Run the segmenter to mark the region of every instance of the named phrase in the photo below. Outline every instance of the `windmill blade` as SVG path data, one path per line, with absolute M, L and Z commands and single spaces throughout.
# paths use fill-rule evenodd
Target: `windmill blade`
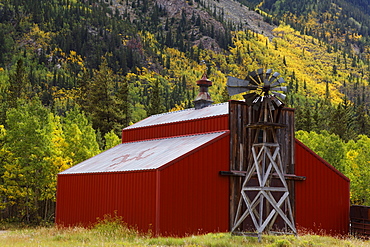
M 266 78 L 269 78 L 272 72 L 272 69 L 267 69 L 266 72 Z
M 251 71 L 249 74 L 250 77 L 255 77 L 257 75 L 256 71 Z
M 283 100 L 285 100 L 286 96 L 285 94 L 280 93 L 272 91 L 273 94 L 278 97 L 282 99 Z
M 254 79 L 258 82 L 259 85 L 263 84 L 265 74 L 264 73 L 263 68 L 261 68 L 257 70 L 257 73 L 255 77 L 254 75 Z
M 253 71 L 249 73 L 248 78 L 251 84 L 256 85 L 262 85 L 263 81 L 263 69 L 258 69 L 257 71 Z
M 253 102 L 252 106 L 253 104 L 253 109 L 256 110 L 258 110 L 260 107 L 262 103 L 262 101 L 261 101 L 263 97 L 260 97 L 256 98 L 257 99 Z
M 280 91 L 287 92 L 287 87 L 285 86 L 281 87 L 277 87 L 271 88 L 269 89 L 275 91 Z
M 269 79 L 270 84 L 277 79 L 280 75 L 280 73 L 276 72 L 274 73 L 273 74 L 270 79 L 270 81 Z
M 280 77 L 280 78 L 271 85 L 271 87 L 274 87 L 279 85 L 286 82 L 285 81 L 284 79 Z
M 271 99 L 269 98 L 268 97 L 267 102 L 271 110 L 274 111 L 275 109 L 274 105 L 272 103 Z
M 284 104 L 277 98 L 273 96 L 272 95 L 271 99 L 273 102 L 278 108 Z
M 269 81 L 272 71 L 272 69 L 267 69 L 266 71 L 266 75 L 264 79 L 264 85 L 266 86 L 270 85 L 270 79 Z
M 256 72 L 254 70 L 253 72 L 249 74 L 247 78 L 249 79 L 250 83 L 250 84 L 254 85 L 258 85 L 260 84 L 257 78 Z M 254 76 L 252 75 L 253 73 L 254 75 Z
M 242 96 L 246 99 L 245 100 L 246 104 L 249 106 L 251 106 L 256 98 L 259 97 L 256 93 L 249 93 Z

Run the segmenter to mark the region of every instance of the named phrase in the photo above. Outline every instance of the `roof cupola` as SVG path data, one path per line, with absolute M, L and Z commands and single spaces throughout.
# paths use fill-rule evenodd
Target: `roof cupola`
M 197 96 L 193 102 L 194 102 L 195 109 L 201 109 L 208 106 L 212 105 L 213 102 L 210 95 L 208 91 L 208 87 L 212 86 L 212 81 L 208 79 L 205 73 L 204 73 L 201 79 L 197 81 L 197 85 L 199 86 L 199 92 Z

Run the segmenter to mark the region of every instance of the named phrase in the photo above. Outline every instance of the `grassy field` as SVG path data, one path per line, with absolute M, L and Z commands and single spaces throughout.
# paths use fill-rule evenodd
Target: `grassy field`
M 253 246 L 278 246 L 282 247 L 289 246 L 350 246 L 358 247 L 363 246 L 370 246 L 370 240 L 363 240 L 352 237 L 335 238 L 326 236 L 308 235 L 300 235 L 296 237 L 292 235 L 286 236 L 263 236 L 260 243 L 256 237 L 234 236 L 229 233 L 217 233 L 181 238 L 162 238 L 152 237 L 151 234 L 140 234 L 136 231 L 126 226 L 122 221 L 115 219 L 108 219 L 100 222 L 90 229 L 80 227 L 64 228 L 54 226 L 46 227 L 19 227 L 0 225 L 0 242 L 0 246 L 61 246 L 159 246 L 210 246 L 214 247 Z
M 196 236 L 191 236 L 183 238 L 154 238 L 149 235 L 141 235 L 136 232 L 125 227 L 119 227 L 115 225 L 101 225 L 91 229 L 79 228 L 80 227 L 70 228 L 44 227 L 16 229 L 0 231 L 0 246 L 193 246 L 217 246 L 221 247 L 226 246 L 318 246 L 370 246 L 370 240 L 365 241 L 351 237 L 341 239 L 332 237 L 311 235 L 296 236 L 263 236 L 260 244 L 256 238 L 252 237 L 233 236 L 229 233 L 219 233 Z

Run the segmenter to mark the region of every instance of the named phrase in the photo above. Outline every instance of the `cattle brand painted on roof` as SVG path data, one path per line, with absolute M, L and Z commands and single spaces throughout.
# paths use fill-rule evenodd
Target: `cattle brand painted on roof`
M 91 158 L 82 162 L 71 168 L 58 174 L 90 173 L 103 172 L 116 172 L 140 170 L 146 170 L 157 169 L 199 147 L 209 142 L 218 137 L 222 136 L 226 131 L 221 132 L 215 132 L 203 134 L 184 136 L 135 142 L 123 143 Z
M 128 127 L 124 129 L 138 128 L 143 127 L 155 125 L 159 125 L 169 123 L 185 121 L 196 119 L 202 119 L 215 116 L 228 114 L 228 103 L 222 103 L 196 110 L 193 108 L 185 110 L 172 112 L 161 114 L 151 116 Z

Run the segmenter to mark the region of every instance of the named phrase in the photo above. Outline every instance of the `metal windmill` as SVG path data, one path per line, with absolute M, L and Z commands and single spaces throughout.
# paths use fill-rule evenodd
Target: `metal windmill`
M 280 145 L 277 136 L 277 130 L 286 126 L 279 123 L 280 112 L 284 105 L 282 101 L 287 97 L 282 93 L 287 91 L 287 87 L 280 85 L 285 82 L 276 71 L 274 74 L 271 69 L 260 69 L 253 71 L 244 80 L 233 77 L 228 77 L 227 85 L 230 96 L 237 94 L 244 93 L 245 102 L 252 108 L 253 115 L 251 120 L 246 127 L 252 129 L 253 136 L 249 158 L 244 180 L 241 187 L 240 197 L 231 231 L 235 233 L 242 231 L 245 220 L 251 221 L 259 238 L 263 232 L 269 233 L 277 228 L 275 223 L 279 217 L 284 221 L 284 230 L 296 234 L 296 230 L 294 222 L 292 210 L 289 198 L 289 191 L 285 176 L 286 165 L 282 163 L 282 159 L 280 149 Z

